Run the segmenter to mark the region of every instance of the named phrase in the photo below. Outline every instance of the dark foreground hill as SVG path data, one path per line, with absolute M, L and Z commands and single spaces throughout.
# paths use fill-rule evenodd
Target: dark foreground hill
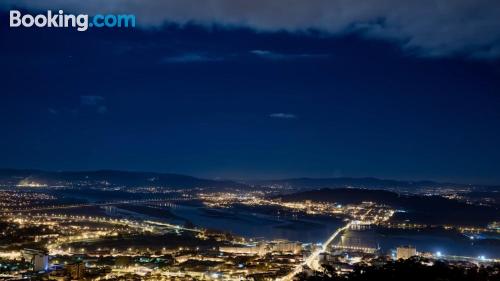
M 500 264 L 495 264 L 487 266 L 479 266 L 474 264 L 460 265 L 452 265 L 442 261 L 433 262 L 429 267 L 429 260 L 419 260 L 417 257 L 412 259 L 386 262 L 382 260 L 383 266 L 376 266 L 360 263 L 356 265 L 352 268 L 352 272 L 340 275 L 335 267 L 330 265 L 324 265 L 324 272 L 316 272 L 312 275 L 300 274 L 297 279 L 307 281 L 371 281 L 375 280 L 396 281 L 419 281 L 423 280 L 430 281 L 496 281 L 500 280 Z

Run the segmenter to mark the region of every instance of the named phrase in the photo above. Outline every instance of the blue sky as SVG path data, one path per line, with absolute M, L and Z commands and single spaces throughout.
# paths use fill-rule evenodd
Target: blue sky
M 182 19 L 165 16 L 160 12 L 142 9 L 137 15 L 151 14 L 151 19 L 138 28 L 130 30 L 93 30 L 86 32 L 58 29 L 10 29 L 4 24 L 0 25 L 0 53 L 2 85 L 0 109 L 0 167 L 61 170 L 98 169 L 104 168 L 185 173 L 202 177 L 247 179 L 256 178 L 362 176 L 402 179 L 427 179 L 471 183 L 500 184 L 500 65 L 496 53 L 497 37 L 489 35 L 485 38 L 455 35 L 437 45 L 424 42 L 414 27 L 400 27 L 410 35 L 395 36 L 390 25 L 394 20 L 384 20 L 387 34 L 377 35 L 357 29 L 338 32 L 327 24 L 311 22 L 313 29 L 307 31 L 307 17 L 295 25 L 243 13 L 246 24 L 234 24 L 235 19 L 219 11 L 210 25 L 199 19 L 207 16 L 188 9 Z M 448 20 L 449 30 L 454 30 L 454 20 Z M 195 16 L 188 22 L 190 11 Z M 6 12 L 0 18 L 5 22 Z

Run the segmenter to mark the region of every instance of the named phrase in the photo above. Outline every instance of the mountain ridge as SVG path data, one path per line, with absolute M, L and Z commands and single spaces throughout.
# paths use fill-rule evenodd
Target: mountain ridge
M 188 188 L 197 187 L 240 187 L 263 186 L 279 185 L 299 190 L 303 190 L 327 188 L 352 188 L 385 189 L 407 191 L 411 191 L 423 188 L 451 187 L 456 188 L 470 188 L 474 187 L 495 189 L 500 191 L 500 186 L 491 185 L 451 183 L 441 182 L 429 180 L 403 180 L 385 179 L 373 177 L 343 177 L 323 178 L 301 177 L 280 179 L 244 181 L 231 180 L 211 179 L 202 178 L 183 174 L 173 173 L 138 171 L 133 171 L 110 169 L 106 169 L 75 171 L 52 171 L 37 169 L 24 169 L 0 168 L 0 184 L 7 184 L 14 185 L 23 179 L 28 180 L 45 182 L 50 185 L 57 182 L 72 181 L 81 181 L 108 182 L 112 184 L 129 186 L 148 185 L 171 186 Z
M 152 186 L 152 185 L 184 188 L 207 187 L 241 187 L 245 186 L 244 184 L 228 180 L 214 180 L 194 177 L 187 175 L 172 173 L 147 172 L 137 171 L 129 171 L 106 169 L 82 171 L 49 171 L 34 169 L 0 169 L 0 183 L 15 185 L 22 181 L 29 182 L 35 182 L 47 185 L 55 185 L 67 182 L 88 182 L 88 184 L 116 185 L 131 186 Z
M 429 187 L 460 187 L 464 188 L 475 187 L 485 187 L 500 188 L 500 186 L 490 185 L 453 183 L 428 180 L 402 180 L 384 179 L 373 177 L 345 177 L 323 178 L 299 177 L 295 178 L 254 181 L 255 184 L 266 185 L 270 185 L 277 184 L 286 186 L 297 189 L 307 189 L 330 188 L 345 188 L 349 187 L 378 189 L 397 188 L 410 189 L 408 190 Z

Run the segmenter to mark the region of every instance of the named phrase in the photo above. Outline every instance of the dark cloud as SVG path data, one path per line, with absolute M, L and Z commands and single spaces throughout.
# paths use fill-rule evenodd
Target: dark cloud
M 80 99 L 81 105 L 86 106 L 95 106 L 100 104 L 104 102 L 104 98 L 101 96 L 80 96 Z
M 272 118 L 287 119 L 295 119 L 298 117 L 294 114 L 288 113 L 273 113 L 268 116 Z
M 103 114 L 108 112 L 108 108 L 105 104 L 105 98 L 101 96 L 91 95 L 87 96 L 80 96 L 80 103 L 82 107 L 85 107 L 90 109 L 98 113 Z
M 330 55 L 324 54 L 291 54 L 279 53 L 267 50 L 251 50 L 250 53 L 259 57 L 274 60 L 284 60 L 305 59 L 310 59 L 325 58 L 329 56 Z
M 107 113 L 108 111 L 108 110 L 107 106 L 102 105 L 97 107 L 97 112 L 101 114 Z
M 172 56 L 165 57 L 161 59 L 161 63 L 188 63 L 207 62 L 211 62 L 220 61 L 224 59 L 220 57 L 209 56 L 204 54 L 190 53 L 186 53 L 188 54 L 183 54 Z
M 369 37 L 388 39 L 397 41 L 402 47 L 420 55 L 429 56 L 439 56 L 462 55 L 484 59 L 500 57 L 500 2 L 487 0 L 410 0 L 404 1 L 396 0 L 363 1 L 341 0 L 256 0 L 252 1 L 244 0 L 171 0 L 167 1 L 147 0 L 89 0 L 85 1 L 73 0 L 4 0 L 2 5 L 7 8 L 13 5 L 38 9 L 62 9 L 93 14 L 110 12 L 133 13 L 138 16 L 138 24 L 144 27 L 160 25 L 166 21 L 184 24 L 189 22 L 210 25 L 214 23 L 229 26 L 247 26 L 258 30 L 269 31 L 285 30 L 295 32 L 300 32 L 315 29 L 328 34 L 339 34 L 349 32 L 360 32 Z

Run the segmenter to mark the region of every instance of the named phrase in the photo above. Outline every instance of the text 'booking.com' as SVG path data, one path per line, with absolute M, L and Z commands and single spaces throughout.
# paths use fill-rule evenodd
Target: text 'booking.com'
M 91 16 L 87 14 L 65 14 L 63 10 L 56 12 L 49 10 L 46 13 L 33 15 L 31 14 L 22 14 L 22 12 L 18 10 L 10 10 L 10 28 L 16 28 L 23 27 L 28 28 L 32 27 L 41 28 L 76 28 L 76 30 L 81 32 L 89 30 L 89 28 L 135 28 L 136 24 L 136 17 L 132 14 L 98 14 Z

